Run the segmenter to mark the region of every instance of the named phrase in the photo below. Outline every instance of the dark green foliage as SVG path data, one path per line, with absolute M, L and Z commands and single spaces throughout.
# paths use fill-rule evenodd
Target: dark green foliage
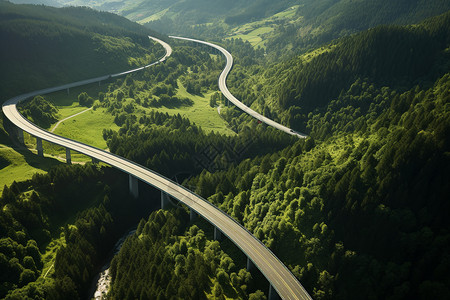
M 95 100 L 86 93 L 87 92 L 82 92 L 82 93 L 78 95 L 78 101 L 80 106 L 82 106 L 91 107 L 94 101 Z
M 112 277 L 111 299 L 133 299 L 138 298 L 153 299 L 160 298 L 167 299 L 171 298 L 186 299 L 206 299 L 206 294 L 225 295 L 232 298 L 247 298 L 246 288 L 252 275 L 244 269 L 238 270 L 229 256 L 221 250 L 219 242 L 207 240 L 204 231 L 193 225 L 184 229 L 186 225 L 184 220 L 186 215 L 179 210 L 175 212 L 158 210 L 150 215 L 147 221 L 142 220 L 135 234 L 129 237 L 111 263 L 110 273 Z M 211 282 L 215 283 L 213 288 Z
M 1 102 L 19 93 L 32 90 L 126 70 L 130 67 L 128 60 L 129 56 L 138 57 L 143 57 L 151 52 L 158 56 L 163 49 L 153 50 L 147 36 L 155 33 L 121 17 L 112 14 L 79 7 L 59 8 L 31 5 L 15 5 L 5 1 L 0 1 L 0 40 L 4 41 L 0 50 L 0 59 L 3 71 L 0 78 L 0 88 L 3 97 Z
M 2 271 L 0 275 L 0 297 L 11 299 L 22 299 L 26 296 L 31 298 L 60 299 L 77 299 L 85 297 L 90 287 L 93 276 L 116 240 L 123 231 L 145 214 L 149 206 L 142 206 L 137 200 L 129 199 L 126 183 L 126 176 L 122 177 L 110 169 L 101 169 L 91 164 L 77 165 L 70 166 L 62 165 L 52 169 L 45 175 L 36 174 L 29 182 L 14 183 L 9 187 L 5 187 L 0 202 L 0 264 Z M 66 244 L 58 250 L 55 258 L 54 271 L 47 276 L 45 282 L 35 280 L 41 275 L 43 266 L 41 255 L 52 238 L 57 238 L 61 232 L 61 225 Z M 67 219 L 75 217 L 74 226 L 68 226 Z
M 414 28 L 394 27 L 378 27 L 352 37 L 344 39 L 337 44 L 335 48 L 320 55 L 307 64 L 301 64 L 288 75 L 286 81 L 280 89 L 280 105 L 286 109 L 294 105 L 301 107 L 307 113 L 315 108 L 327 104 L 330 98 L 336 97 L 342 89 L 347 87 L 357 78 L 367 78 L 378 86 L 388 85 L 395 87 L 411 87 L 419 78 L 423 80 L 430 79 L 439 74 L 433 67 L 437 67 L 441 60 L 449 34 L 436 35 L 429 31 L 425 31 L 423 27 Z M 440 18 L 437 31 L 443 30 L 448 23 L 449 14 Z
M 27 102 L 20 107 L 21 113 L 31 121 L 36 124 L 44 128 L 49 128 L 51 124 L 57 121 L 57 117 L 58 109 L 51 103 L 41 96 L 35 96 L 32 100 Z
M 400 25 L 417 23 L 424 19 L 444 13 L 450 9 L 449 1 L 437 0 L 400 0 L 396 1 L 382 0 L 365 0 L 361 1 L 333 0 L 307 0 L 305 1 L 296 1 L 300 6 L 297 10 L 297 16 L 303 18 L 295 24 L 288 22 L 283 22 L 276 28 L 267 44 L 267 51 L 273 55 L 286 57 L 290 54 L 295 54 L 295 50 L 314 48 L 330 42 L 332 40 L 384 24 L 395 24 Z
M 179 115 L 174 116 L 155 112 L 139 119 L 139 123 L 145 126 L 141 129 L 132 116 L 118 115 L 118 124 L 123 124 L 119 132 L 104 131 L 104 137 L 107 141 L 110 151 L 142 164 L 167 176 L 172 176 L 178 173 L 188 171 L 188 173 L 198 172 L 205 168 L 210 169 L 223 169 L 247 157 L 251 157 L 276 149 L 280 149 L 294 141 L 288 136 L 278 134 L 272 130 L 268 130 L 255 122 L 248 128 L 241 131 L 240 135 L 233 137 L 228 137 L 213 133 L 206 134 L 194 124 Z

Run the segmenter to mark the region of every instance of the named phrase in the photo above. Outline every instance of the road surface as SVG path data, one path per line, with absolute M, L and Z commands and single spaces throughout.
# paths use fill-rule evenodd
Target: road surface
M 207 42 L 199 40 L 189 38 L 173 36 L 168 36 L 171 38 L 189 41 L 204 44 L 214 48 L 218 50 L 225 56 L 226 60 L 226 65 L 224 69 L 220 75 L 218 83 L 219 84 L 219 88 L 224 96 L 236 106 L 246 113 L 250 115 L 260 121 L 266 124 L 284 132 L 288 134 L 296 136 L 299 138 L 307 138 L 307 135 L 297 132 L 292 129 L 278 123 L 258 113 L 247 106 L 237 99 L 228 89 L 226 84 L 226 80 L 229 73 L 233 65 L 233 57 L 227 50 L 220 46 Z
M 187 189 L 157 173 L 138 164 L 103 150 L 49 132 L 38 127 L 21 115 L 17 109 L 17 103 L 28 98 L 98 81 L 127 74 L 131 72 L 124 72 L 100 77 L 52 88 L 45 89 L 17 96 L 5 102 L 2 107 L 4 115 L 16 126 L 34 136 L 78 152 L 110 165 L 129 174 L 134 177 L 168 194 L 188 206 L 216 227 L 239 247 L 260 270 L 283 299 L 311 299 L 309 295 L 293 274 L 287 268 L 268 248 L 235 220 L 204 199 Z M 171 52 L 170 46 L 162 41 L 157 40 L 166 48 L 166 55 L 157 62 L 163 62 Z M 137 71 L 146 67 L 142 67 L 132 71 Z

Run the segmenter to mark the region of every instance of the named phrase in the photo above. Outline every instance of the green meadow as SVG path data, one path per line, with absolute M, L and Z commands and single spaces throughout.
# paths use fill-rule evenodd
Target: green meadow
M 0 193 L 2 192 L 5 185 L 9 186 L 15 181 L 17 182 L 26 180 L 31 178 L 34 173 L 46 173 L 52 166 L 62 163 L 55 159 L 47 157 L 42 159 L 27 149 L 17 150 L 5 145 L 0 145 Z
M 276 14 L 258 21 L 247 23 L 237 27 L 233 28 L 227 39 L 238 38 L 250 42 L 254 48 L 259 48 L 257 47 L 265 48 L 268 35 L 273 32 L 278 23 L 282 21 L 292 23 L 296 23 L 296 12 L 299 5 L 296 5 Z

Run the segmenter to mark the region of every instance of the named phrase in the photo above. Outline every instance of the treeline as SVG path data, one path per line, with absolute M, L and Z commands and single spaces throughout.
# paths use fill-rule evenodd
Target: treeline
M 158 108 L 162 106 L 173 108 L 183 106 L 189 106 L 193 104 L 192 100 L 186 97 L 176 95 L 179 81 L 186 87 L 187 92 L 194 94 L 201 94 L 207 92 L 212 89 L 217 89 L 217 79 L 219 75 L 221 64 L 220 59 L 211 58 L 209 54 L 193 47 L 181 46 L 177 46 L 177 51 L 163 64 L 155 65 L 138 74 L 134 74 L 123 79 L 119 79 L 108 85 L 108 91 L 99 93 L 98 98 L 100 101 L 99 106 L 104 107 L 113 115 L 120 120 L 124 119 L 126 114 L 135 113 L 144 113 L 143 108 Z M 124 122 L 118 122 L 119 127 Z
M 450 74 L 446 73 L 429 90 L 417 87 L 403 93 L 386 88 L 380 89 L 362 81 L 357 82 L 337 100 L 331 102 L 323 113 L 313 114 L 309 124 L 313 134 L 324 141 L 309 139 L 300 141 L 282 151 L 243 162 L 237 166 L 226 171 L 211 173 L 206 171 L 186 183 L 236 219 L 272 249 L 289 267 L 315 299 L 375 298 L 380 299 L 445 299 L 449 297 L 449 267 L 446 263 L 450 246 L 448 212 L 450 208 L 447 199 L 450 178 L 448 153 L 450 149 L 450 114 L 446 108 L 449 104 Z
M 144 204 L 128 196 L 126 177 L 111 169 L 103 169 L 91 164 L 68 166 L 64 165 L 53 168 L 48 174 L 35 174 L 31 180 L 18 183 L 14 182 L 10 187 L 5 186 L 0 201 L 0 263 L 2 267 L 0 286 L 0 297 L 10 299 L 38 298 L 43 299 L 77 299 L 86 297 L 92 280 L 104 258 L 123 231 L 145 215 L 149 208 L 149 204 Z M 52 250 L 48 247 L 57 243 L 61 245 Z M 66 222 L 76 216 L 72 226 Z
M 308 121 L 312 117 L 308 114 L 317 112 L 326 113 L 328 104 L 350 89 L 352 85 L 359 80 L 373 86 L 377 91 L 386 87 L 403 92 L 419 85 L 422 89 L 431 86 L 435 80 L 447 72 L 446 62 L 448 58 L 445 50 L 449 44 L 449 36 L 450 12 L 411 27 L 387 26 L 378 27 L 355 35 L 338 40 L 327 46 L 268 68 L 264 68 L 255 65 L 245 68 L 235 67 L 229 77 L 229 85 L 232 92 L 240 99 L 261 113 L 301 132 L 308 132 Z M 372 101 L 369 96 L 360 95 L 367 103 Z
M 243 159 L 285 147 L 293 142 L 293 138 L 286 135 L 279 135 L 273 130 L 255 122 L 245 129 L 241 130 L 239 135 L 230 137 L 214 133 L 207 134 L 194 124 L 179 115 L 171 116 L 161 113 L 153 112 L 148 115 L 142 117 L 138 120 L 132 115 L 122 115 L 126 118 L 120 122 L 124 125 L 118 131 L 104 130 L 103 135 L 111 152 L 132 160 L 170 177 L 178 173 L 194 173 L 206 168 L 211 170 L 222 169 Z
M 257 291 L 252 293 L 252 275 L 245 268 L 239 269 L 235 264 L 232 258 L 223 251 L 218 241 L 212 241 L 207 238 L 205 232 L 196 225 L 189 225 L 187 221 L 187 215 L 184 210 L 166 211 L 159 210 L 149 215 L 148 220 L 141 220 L 136 233 L 129 237 L 111 263 L 110 273 L 112 278 L 112 286 L 108 296 L 114 299 L 168 299 L 172 298 L 185 299 L 205 299 L 209 298 L 222 299 L 229 298 L 238 299 L 257 299 L 261 292 Z
M 42 96 L 35 96 L 31 101 L 27 101 L 22 105 L 19 106 L 20 113 L 26 117 L 32 122 L 38 125 L 43 128 L 49 128 L 51 124 L 58 120 L 57 116 L 58 110 L 52 103 L 47 100 Z
M 279 89 L 280 95 L 279 99 L 281 107 L 286 109 L 292 106 L 299 106 L 307 113 L 315 108 L 326 105 L 329 99 L 338 96 L 341 90 L 345 88 L 357 78 L 367 78 L 379 86 L 385 86 L 409 88 L 416 83 L 434 79 L 442 74 L 442 70 L 438 69 L 444 54 L 442 53 L 449 38 L 449 33 L 446 29 L 450 21 L 450 13 L 433 20 L 430 24 L 414 27 L 379 27 L 339 41 L 335 46 L 314 58 L 310 62 L 298 64 L 290 73 L 286 75 L 286 79 Z

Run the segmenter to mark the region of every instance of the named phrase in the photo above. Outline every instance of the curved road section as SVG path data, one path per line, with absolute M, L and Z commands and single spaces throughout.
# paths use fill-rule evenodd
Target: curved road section
M 110 165 L 127 173 L 136 178 L 161 190 L 180 201 L 192 209 L 215 226 L 238 246 L 261 271 L 283 299 L 312 299 L 295 277 L 279 259 L 261 242 L 235 220 L 207 201 L 194 193 L 159 174 L 138 164 L 108 152 L 49 132 L 38 127 L 22 116 L 17 109 L 17 103 L 28 98 L 81 85 L 100 81 L 111 77 L 115 77 L 130 73 L 130 71 L 96 78 L 65 85 L 58 87 L 41 90 L 14 97 L 3 104 L 3 113 L 14 125 L 36 137 L 84 154 Z M 156 63 L 162 62 L 171 54 L 170 46 L 162 41 L 155 39 L 164 46 L 167 54 Z M 132 70 L 137 71 L 152 65 Z
M 168 36 L 171 38 L 194 42 L 203 44 L 214 48 L 218 50 L 225 56 L 226 60 L 226 65 L 219 78 L 218 84 L 220 89 L 224 96 L 236 106 L 246 113 L 250 115 L 260 121 L 266 124 L 291 135 L 297 136 L 299 138 L 307 138 L 307 135 L 298 132 L 293 130 L 270 119 L 258 113 L 247 106 L 237 99 L 228 89 L 226 84 L 226 80 L 229 73 L 233 65 L 233 57 L 227 50 L 222 47 L 215 44 L 199 40 L 188 38 L 173 36 Z

